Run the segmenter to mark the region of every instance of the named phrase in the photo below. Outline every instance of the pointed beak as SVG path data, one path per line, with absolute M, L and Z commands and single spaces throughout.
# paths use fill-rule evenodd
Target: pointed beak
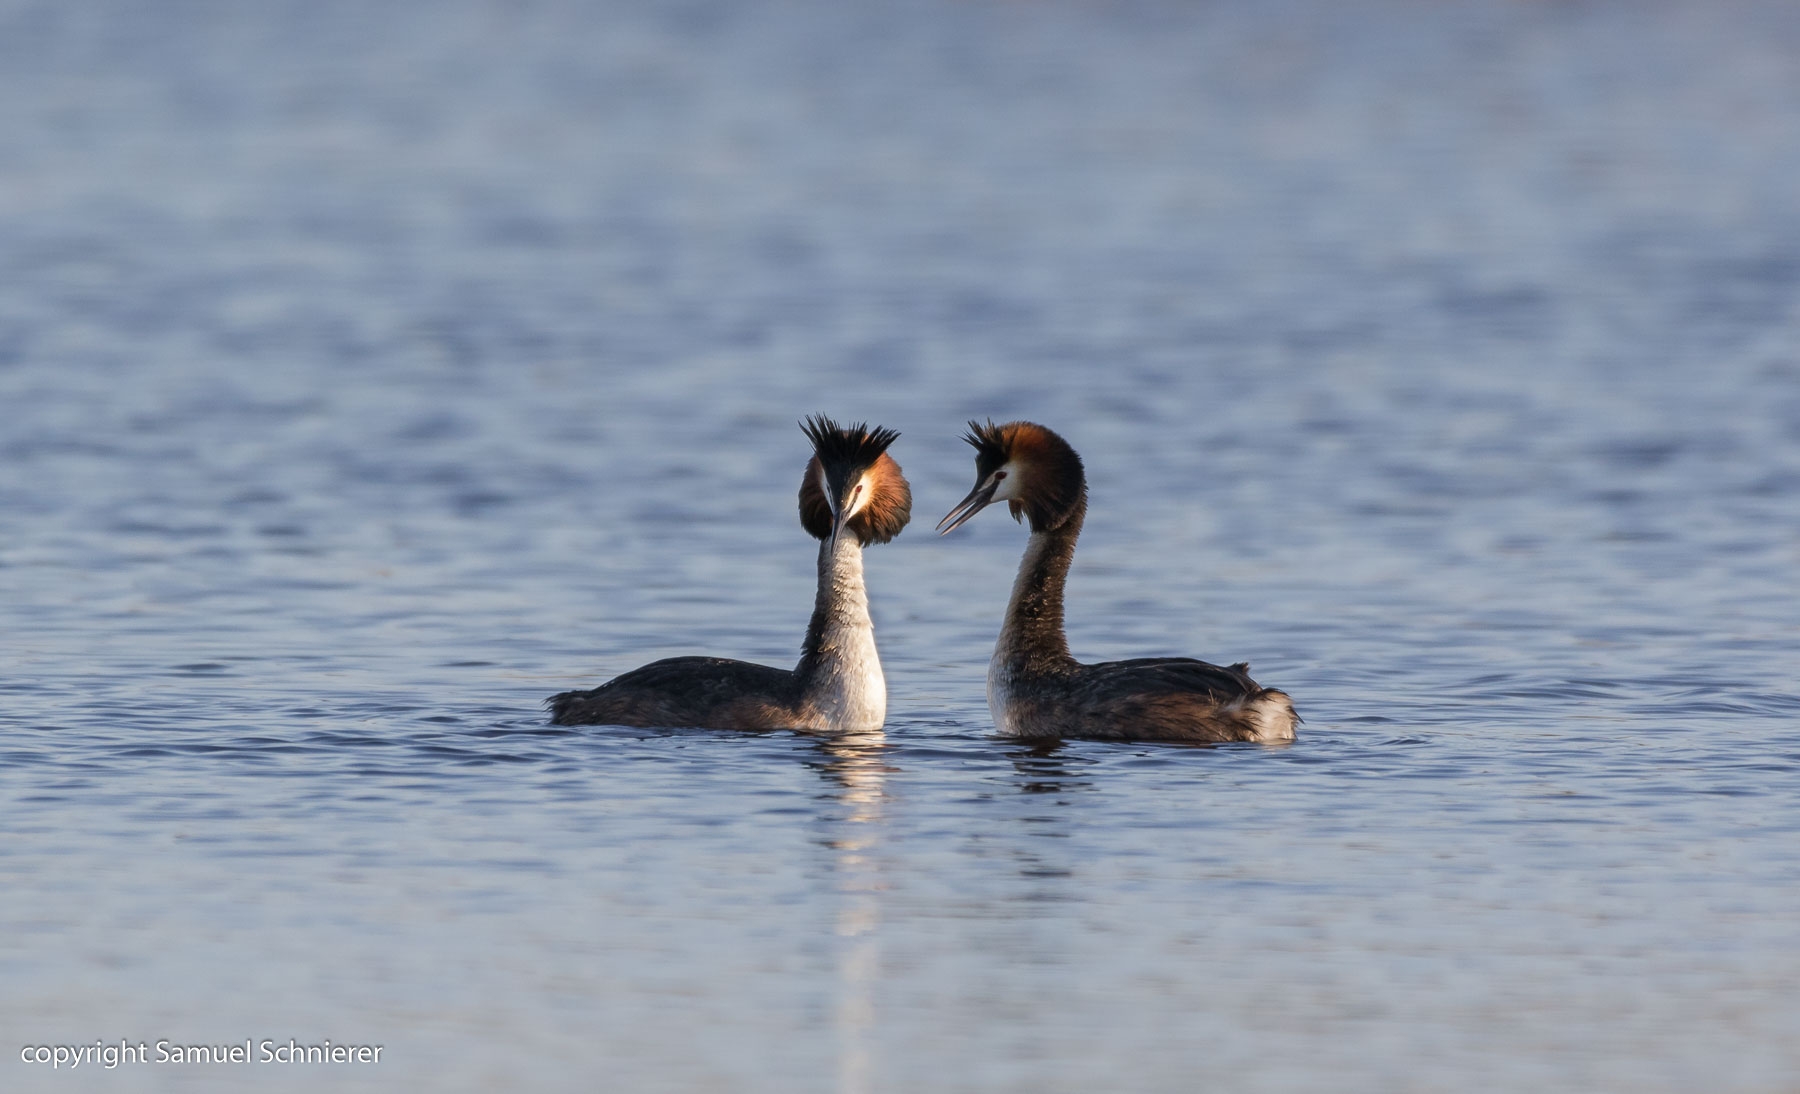
M 832 517 L 832 529 L 828 544 L 829 549 L 834 553 L 837 545 L 856 509 L 855 502 L 860 484 L 855 482 L 845 482 L 838 491 L 826 490 L 827 501 Z
M 992 502 L 1000 481 L 996 478 L 991 477 L 986 483 L 980 483 L 955 507 L 938 523 L 937 530 L 940 535 L 946 534 L 960 526 Z
M 831 534 L 828 545 L 829 551 L 834 554 L 838 542 L 849 520 L 847 507 L 834 504 L 832 508 L 833 517 Z

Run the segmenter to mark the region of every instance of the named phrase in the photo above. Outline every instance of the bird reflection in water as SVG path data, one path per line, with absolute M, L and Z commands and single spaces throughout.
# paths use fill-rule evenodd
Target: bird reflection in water
M 1098 789 L 1082 770 L 1097 761 L 1068 752 L 1061 740 L 1035 741 L 1006 753 L 1015 770 L 1013 782 L 1019 793 L 1030 798 L 1017 803 L 1013 815 L 1028 838 L 1011 843 L 1010 853 L 1018 875 L 1033 884 L 1017 898 L 1029 902 L 1057 902 L 1073 899 L 1067 882 L 1075 873 L 1065 845 L 1075 814 L 1064 810 L 1077 795 Z
M 860 1094 L 873 1089 L 873 1035 L 876 1021 L 874 989 L 880 974 L 879 934 L 882 892 L 886 889 L 878 853 L 881 838 L 887 766 L 885 733 L 878 730 L 821 737 L 818 747 L 826 758 L 816 767 L 833 786 L 833 796 L 840 808 L 832 836 L 823 842 L 831 852 L 841 900 L 835 926 L 839 988 L 835 1016 L 838 1044 L 838 1094 Z
M 1017 784 L 1020 792 L 1026 794 L 1055 794 L 1073 791 L 1092 791 L 1094 783 L 1080 774 L 1080 768 L 1091 765 L 1096 761 L 1065 753 L 1064 743 L 1058 739 L 1031 744 L 1012 752 L 1010 758 L 1018 775 Z

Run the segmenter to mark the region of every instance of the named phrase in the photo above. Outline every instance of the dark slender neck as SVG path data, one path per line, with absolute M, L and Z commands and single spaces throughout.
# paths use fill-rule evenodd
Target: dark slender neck
M 803 656 L 795 672 L 804 676 L 816 671 L 827 663 L 860 653 L 861 639 L 873 632 L 863 575 L 862 548 L 852 535 L 839 539 L 834 552 L 828 541 L 821 543 L 818 562 L 818 580 L 815 604 L 803 647 Z
M 1023 557 L 997 644 L 996 656 L 1010 668 L 1042 671 L 1055 669 L 1071 663 L 1064 627 L 1064 590 L 1075 547 L 1085 517 L 1086 501 L 1084 494 L 1066 519 L 1052 530 L 1032 533 Z

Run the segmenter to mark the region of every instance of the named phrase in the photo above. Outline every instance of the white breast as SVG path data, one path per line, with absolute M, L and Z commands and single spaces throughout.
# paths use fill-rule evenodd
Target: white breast
M 1012 715 L 1012 700 L 1013 682 L 1010 673 L 1002 665 L 998 650 L 990 662 L 987 678 L 987 695 L 990 712 L 998 732 L 1005 736 L 1019 736 L 1020 728 Z
M 808 697 L 810 704 L 823 718 L 826 729 L 842 731 L 867 731 L 881 728 L 885 720 L 886 695 L 885 682 L 871 626 L 834 628 L 828 635 L 834 655 L 827 658 Z

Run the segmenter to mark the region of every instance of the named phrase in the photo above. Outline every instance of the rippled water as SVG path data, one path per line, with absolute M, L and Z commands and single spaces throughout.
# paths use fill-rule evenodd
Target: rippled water
M 262 1040 L 384 1044 L 380 1065 L 127 1065 L 113 1072 L 0 1062 L 5 1089 L 1071 1090 L 1793 1090 L 1800 1081 L 1800 612 L 1800 17 L 1781 3 L 581 5 L 311 3 L 0 5 L 0 1024 L 11 1045 Z M 1094 500 L 1068 606 L 1077 655 L 1245 658 L 1308 719 L 1295 747 L 1192 749 L 1083 742 L 1040 751 L 991 738 L 982 674 L 1024 534 L 995 513 L 940 541 L 928 529 L 972 481 L 961 421 L 990 415 L 1051 423 L 1087 457 Z M 892 702 L 886 735 L 852 740 L 546 726 L 541 698 L 677 652 L 792 662 L 810 609 L 813 555 L 793 511 L 811 411 L 893 425 L 922 520 L 867 561 Z

